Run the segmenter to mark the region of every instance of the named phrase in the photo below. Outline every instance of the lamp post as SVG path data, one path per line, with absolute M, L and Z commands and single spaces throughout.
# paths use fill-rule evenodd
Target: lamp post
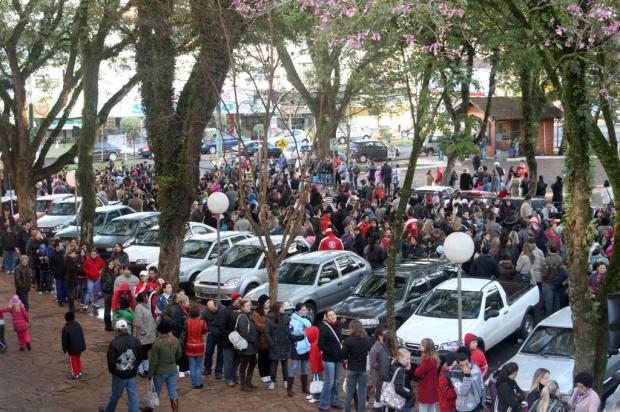
M 470 259 L 474 252 L 474 243 L 472 238 L 464 232 L 455 232 L 446 237 L 443 245 L 445 254 L 448 260 L 458 265 L 457 285 L 458 301 L 458 338 L 459 346 L 463 345 L 462 316 L 462 290 L 461 285 L 462 273 L 462 269 L 461 265 Z
M 223 192 L 214 192 L 207 198 L 207 206 L 211 213 L 217 215 L 216 219 L 217 239 L 217 252 L 218 250 L 217 259 L 217 296 L 218 306 L 221 301 L 220 269 L 221 252 L 220 239 L 220 222 L 221 214 L 227 210 L 229 205 L 229 199 Z

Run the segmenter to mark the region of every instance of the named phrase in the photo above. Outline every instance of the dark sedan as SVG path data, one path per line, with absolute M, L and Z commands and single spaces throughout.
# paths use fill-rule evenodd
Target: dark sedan
M 149 229 L 159 223 L 159 212 L 141 212 L 131 214 L 116 218 L 106 224 L 101 230 L 93 239 L 93 245 L 104 259 L 108 257 L 111 253 L 115 244 L 120 243 L 124 248 L 134 243 L 136 238 L 145 233 Z
M 397 265 L 394 288 L 395 302 L 395 323 L 397 328 L 408 319 L 417 307 L 431 290 L 436 286 L 456 274 L 457 269 L 455 265 L 445 260 L 430 259 L 407 262 Z M 333 307 L 334 311 L 339 315 L 345 331 L 353 318 L 361 321 L 367 331 L 371 334 L 376 328 L 387 326 L 386 299 L 387 269 L 382 269 L 366 276 L 347 299 Z
M 201 149 L 201 154 L 215 154 L 217 151 L 217 135 L 214 135 L 212 139 L 204 140 Z M 235 135 L 225 132 L 221 134 L 223 141 L 223 145 L 224 149 L 229 149 L 240 144 L 238 135 Z M 242 137 L 240 138 L 245 141 L 249 139 Z
M 250 142 L 246 142 L 245 145 L 241 145 L 237 146 L 238 148 L 239 154 L 248 157 L 252 156 L 258 152 L 260 147 L 258 141 L 254 141 Z M 280 148 L 268 143 L 268 158 L 279 158 L 282 152 Z
M 93 159 L 95 162 L 104 161 L 116 161 L 121 154 L 121 150 L 120 148 L 109 143 L 105 142 L 106 143 L 95 143 L 93 153 Z M 74 159 L 74 163 L 78 164 L 79 157 L 75 155 Z

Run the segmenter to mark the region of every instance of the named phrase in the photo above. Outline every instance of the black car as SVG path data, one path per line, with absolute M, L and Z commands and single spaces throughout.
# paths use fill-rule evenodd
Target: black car
M 258 141 L 253 141 L 251 142 L 246 142 L 245 145 L 240 144 L 238 147 L 241 155 L 248 157 L 252 156 L 258 152 L 260 147 Z M 281 149 L 269 143 L 268 144 L 268 158 L 279 158 L 282 152 Z
M 94 146 L 93 155 L 93 159 L 95 162 L 104 161 L 116 161 L 121 153 L 121 149 L 107 142 L 101 143 L 97 142 Z M 78 163 L 79 156 L 74 156 L 74 163 Z
M 350 143 L 350 153 L 352 158 L 357 160 L 362 163 L 368 160 L 377 161 L 381 162 L 392 158 L 393 156 L 389 154 L 388 146 L 382 142 L 371 140 L 357 140 Z M 395 157 L 399 157 L 399 152 L 398 148 L 395 148 Z
M 116 218 L 107 223 L 93 239 L 93 245 L 101 257 L 107 259 L 110 255 L 116 243 L 120 243 L 123 247 L 127 247 L 135 242 L 136 238 L 145 233 L 149 229 L 159 223 L 160 212 L 140 212 L 130 214 Z
M 433 259 L 425 259 L 401 263 L 396 266 L 395 287 L 395 324 L 397 328 L 412 315 L 416 308 L 433 288 L 448 279 L 456 275 L 458 267 L 447 260 Z M 387 270 L 385 268 L 367 275 L 347 299 L 332 307 L 341 320 L 344 332 L 348 329 L 348 323 L 355 318 L 361 321 L 368 333 L 373 333 L 376 328 L 387 326 L 386 291 Z

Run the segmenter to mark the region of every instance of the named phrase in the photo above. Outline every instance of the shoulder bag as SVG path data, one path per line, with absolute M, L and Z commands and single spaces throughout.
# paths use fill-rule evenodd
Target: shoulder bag
M 397 374 L 401 368 L 397 368 L 394 373 L 392 379 L 389 381 L 383 382 L 380 400 L 382 404 L 394 409 L 398 410 L 402 409 L 406 405 L 406 401 L 403 397 L 396 393 L 394 385 L 394 381 Z
M 237 327 L 239 319 L 242 315 L 240 314 L 237 318 L 235 323 L 235 327 L 233 331 L 229 333 L 228 338 L 231 343 L 235 349 L 240 351 L 244 350 L 248 347 L 248 343 L 246 339 L 241 336 L 237 331 Z M 249 319 L 248 321 L 248 333 L 249 331 Z

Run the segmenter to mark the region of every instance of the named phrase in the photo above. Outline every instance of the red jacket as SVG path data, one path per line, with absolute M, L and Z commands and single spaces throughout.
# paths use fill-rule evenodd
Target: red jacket
M 191 318 L 186 321 L 187 342 L 186 345 L 186 355 L 189 357 L 200 357 L 204 354 L 205 346 L 203 337 L 208 331 L 206 322 L 199 318 Z
M 343 242 L 332 233 L 331 233 L 324 237 L 320 242 L 318 250 L 322 251 L 325 250 L 344 250 Z
M 454 387 L 451 382 L 450 377 L 450 369 L 446 367 L 442 367 L 441 371 L 438 378 L 438 386 L 439 408 L 440 412 L 456 412 L 456 403 L 457 395 Z
M 415 378 L 419 379 L 417 399 L 419 403 L 428 404 L 436 403 L 439 399 L 438 392 L 438 366 L 432 358 L 428 356 L 424 356 L 421 360 L 419 366 L 415 369 L 414 374 Z
M 488 363 L 485 354 L 479 349 L 477 348 L 473 350 L 470 349 L 471 353 L 470 356 L 470 360 L 480 368 L 482 373 L 483 379 L 488 370 Z M 464 337 L 464 342 L 466 347 L 469 348 L 472 341 L 478 339 L 475 335 L 471 333 L 467 333 Z
M 94 260 L 90 256 L 84 261 L 83 266 L 83 271 L 86 276 L 88 280 L 95 281 L 99 278 L 101 270 L 105 265 L 104 261 L 101 257 L 97 256 Z
M 20 332 L 29 330 L 28 329 L 29 316 L 28 312 L 22 304 L 20 310 L 16 310 L 12 307 L 8 307 L 0 309 L 0 319 L 3 313 L 11 313 L 12 319 L 14 330 Z
M 318 346 L 319 330 L 316 326 L 311 326 L 305 329 L 305 333 L 310 345 L 309 359 L 311 372 L 314 374 L 322 373 L 324 369 L 322 358 L 322 354 Z

